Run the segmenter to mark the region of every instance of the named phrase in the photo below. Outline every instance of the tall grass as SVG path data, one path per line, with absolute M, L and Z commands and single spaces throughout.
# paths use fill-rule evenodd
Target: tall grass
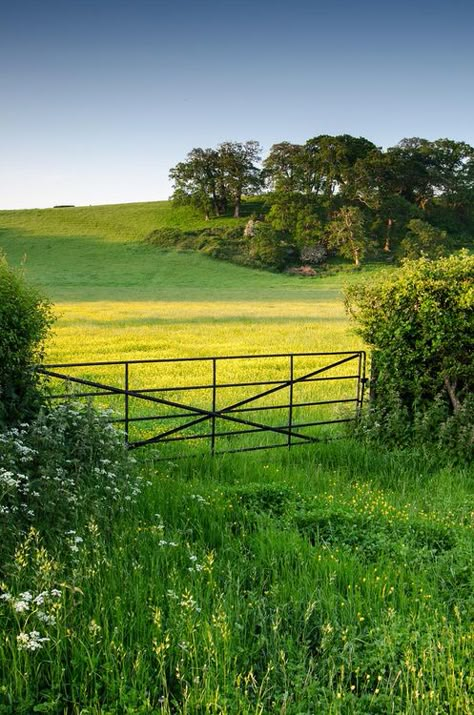
M 225 458 L 155 465 L 149 453 L 140 464 L 152 483 L 139 502 L 106 533 L 100 534 L 92 522 L 82 531 L 80 551 L 61 561 L 42 549 L 39 535 L 30 535 L 19 550 L 6 587 L 15 599 L 23 592 L 61 591 L 60 597 L 50 599 L 56 623 L 41 628 L 41 635 L 48 638 L 37 651 L 19 648 L 18 635 L 32 630 L 40 606 L 12 615 L 9 601 L 2 606 L 3 623 L 8 626 L 1 650 L 4 712 L 28 713 L 40 702 L 48 712 L 233 713 L 382 713 L 471 713 L 474 676 L 471 657 L 473 605 L 470 560 L 472 556 L 472 476 L 439 468 L 414 455 L 374 455 L 361 447 L 339 444 L 279 457 Z

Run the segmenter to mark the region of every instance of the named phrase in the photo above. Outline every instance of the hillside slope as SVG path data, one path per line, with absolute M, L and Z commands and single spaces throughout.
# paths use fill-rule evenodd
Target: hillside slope
M 58 319 L 48 352 L 51 360 L 103 359 L 119 357 L 134 357 L 249 353 L 279 351 L 312 351 L 356 348 L 361 343 L 350 331 L 341 300 L 341 279 L 339 275 L 315 279 L 271 273 L 228 264 L 191 252 L 159 251 L 140 240 L 156 225 L 178 225 L 190 229 L 200 223 L 188 209 L 175 210 L 168 202 L 154 204 L 137 204 L 71 209 L 0 212 L 0 247 L 13 265 L 23 264 L 27 278 L 40 286 L 56 305 Z
M 36 236 L 47 235 L 68 236 L 73 235 L 92 236 L 111 241 L 140 241 L 155 228 L 173 227 L 186 231 L 202 229 L 211 225 L 236 225 L 236 219 L 226 217 L 213 219 L 208 222 L 190 207 L 175 207 L 171 201 L 65 208 L 38 209 L 7 211 L 0 211 L 0 231 L 5 229 L 27 231 Z M 261 203 L 245 201 L 242 208 L 243 219 L 254 211 L 261 211 Z

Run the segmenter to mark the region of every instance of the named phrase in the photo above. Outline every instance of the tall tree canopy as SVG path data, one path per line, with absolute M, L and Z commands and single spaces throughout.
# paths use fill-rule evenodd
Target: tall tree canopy
M 275 231 L 281 232 L 300 250 L 323 244 L 342 254 L 349 253 L 356 264 L 372 245 L 387 253 L 393 252 L 398 256 L 420 254 L 427 255 L 447 249 L 450 239 L 470 241 L 474 233 L 474 148 L 465 142 L 444 138 L 433 141 L 418 137 L 405 138 L 395 145 L 384 150 L 364 137 L 325 134 L 315 136 L 300 144 L 282 141 L 273 145 L 259 169 L 261 146 L 255 141 L 222 143 L 215 149 L 196 148 L 170 171 L 176 201 L 197 206 L 208 218 L 232 211 L 236 219 L 240 216 L 242 196 L 257 194 L 264 186 L 267 191 L 266 199 L 269 209 L 266 219 Z M 348 247 L 356 244 L 341 239 L 350 236 L 349 223 L 359 237 L 360 250 L 350 251 Z
M 178 163 L 170 172 L 170 177 L 173 183 L 173 199 L 178 203 L 191 204 L 204 211 L 206 218 L 210 217 L 211 212 L 218 216 L 225 214 L 230 202 L 233 207 L 235 217 L 239 217 L 242 196 L 257 193 L 261 185 L 260 171 L 257 165 L 260 159 L 260 144 L 254 140 L 243 143 L 233 142 L 222 143 L 215 149 L 196 148 L 189 152 L 185 161 Z

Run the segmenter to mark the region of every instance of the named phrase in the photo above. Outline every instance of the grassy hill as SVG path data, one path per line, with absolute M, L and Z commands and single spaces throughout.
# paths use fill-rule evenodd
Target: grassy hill
M 209 223 L 190 207 L 177 207 L 168 201 L 81 207 L 0 211 L 0 228 L 15 231 L 30 232 L 36 236 L 54 235 L 59 236 L 97 236 L 108 241 L 125 242 L 141 240 L 153 229 L 167 227 L 190 231 L 206 228 L 210 225 L 235 225 L 236 220 L 228 217 L 212 219 Z M 242 207 L 242 221 L 253 212 L 262 210 L 261 202 L 244 201 Z

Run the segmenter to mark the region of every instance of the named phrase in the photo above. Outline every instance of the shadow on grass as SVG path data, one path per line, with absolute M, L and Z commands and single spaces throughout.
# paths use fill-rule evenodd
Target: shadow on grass
M 103 300 L 192 302 L 203 301 L 231 301 L 254 302 L 260 300 L 276 301 L 335 300 L 339 292 L 338 282 L 333 279 L 304 281 L 294 277 L 236 265 L 216 260 L 195 252 L 160 251 L 143 243 L 116 242 L 96 236 L 35 235 L 25 230 L 9 229 L 0 229 L 0 250 L 4 251 L 10 264 L 22 267 L 28 280 L 40 285 L 54 300 L 76 302 Z

